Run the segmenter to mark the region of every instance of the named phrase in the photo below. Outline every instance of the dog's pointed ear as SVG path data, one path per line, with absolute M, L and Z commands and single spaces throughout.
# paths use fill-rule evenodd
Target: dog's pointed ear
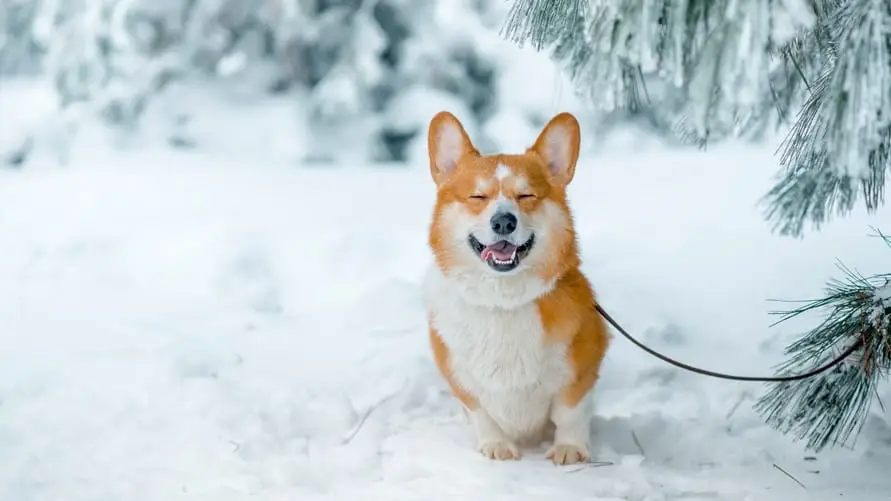
M 569 184 L 573 178 L 580 149 L 580 127 L 575 117 L 571 113 L 563 112 L 553 117 L 545 126 L 530 150 L 536 152 L 545 162 L 552 179 L 558 184 L 564 186 Z
M 451 113 L 442 110 L 432 118 L 428 131 L 428 151 L 431 174 L 436 184 L 440 184 L 448 178 L 454 171 L 460 159 L 467 154 L 476 156 L 480 154 L 473 145 L 460 121 Z

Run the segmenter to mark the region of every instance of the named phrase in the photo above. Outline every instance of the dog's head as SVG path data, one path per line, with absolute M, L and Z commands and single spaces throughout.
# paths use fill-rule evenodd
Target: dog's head
M 580 132 L 577 120 L 569 113 L 557 114 L 544 128 L 533 145 L 521 154 L 480 155 L 459 120 L 449 112 L 440 112 L 431 121 L 428 133 L 428 146 L 431 174 L 437 186 L 437 201 L 430 233 L 430 243 L 440 270 L 461 272 L 476 271 L 505 276 L 527 273 L 538 275 L 542 280 L 551 280 L 570 267 L 579 265 L 572 219 L 566 198 L 566 187 L 572 181 L 579 152 Z

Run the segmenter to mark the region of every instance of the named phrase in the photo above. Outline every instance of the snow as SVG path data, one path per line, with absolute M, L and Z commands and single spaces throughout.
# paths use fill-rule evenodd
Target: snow
M 891 282 L 889 282 L 876 289 L 875 294 L 876 297 L 880 303 L 884 308 L 891 308 Z
M 891 321 L 887 312 L 891 311 L 891 280 L 886 278 L 884 284 L 876 288 L 874 292 L 875 304 L 870 313 L 870 321 L 878 329 L 887 329 L 891 328 Z
M 876 408 L 854 449 L 837 448 L 810 460 L 799 445 L 767 428 L 751 408 L 761 386 L 708 380 L 667 367 L 616 336 L 596 396 L 592 466 L 557 468 L 543 458 L 543 450 L 527 452 L 522 462 L 492 463 L 478 455 L 459 407 L 436 372 L 427 345 L 419 279 L 431 259 L 424 243 L 434 189 L 426 166 L 346 165 L 327 168 L 296 167 L 289 160 L 250 162 L 247 155 L 154 149 L 81 153 L 67 167 L 0 171 L 0 446 L 0 499 L 22 501 L 164 500 L 265 501 L 515 499 L 794 501 L 890 499 L 891 421 Z M 631 332 L 674 357 L 711 368 L 744 373 L 768 373 L 796 331 L 792 323 L 769 329 L 770 298 L 807 298 L 818 295 L 826 278 L 837 275 L 835 257 L 866 274 L 887 264 L 887 248 L 868 244 L 869 227 L 890 219 L 888 208 L 872 216 L 859 212 L 801 240 L 772 236 L 755 205 L 777 170 L 772 144 L 757 148 L 731 144 L 705 152 L 651 148 L 639 152 L 616 147 L 584 152 L 571 192 L 585 265 L 605 308 Z M 885 402 L 891 401 L 887 385 L 880 390 Z

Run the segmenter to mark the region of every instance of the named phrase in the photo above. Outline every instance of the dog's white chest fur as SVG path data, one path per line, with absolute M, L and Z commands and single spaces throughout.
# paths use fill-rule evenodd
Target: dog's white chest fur
M 459 385 L 479 400 L 480 404 L 508 436 L 515 440 L 536 440 L 547 424 L 552 401 L 567 382 L 571 372 L 566 356 L 566 345 L 547 341 L 535 299 L 549 288 L 543 283 L 530 287 L 530 279 L 517 280 L 515 288 L 510 280 L 487 281 L 476 275 L 473 282 L 445 277 L 434 268 L 428 274 L 426 281 L 426 298 L 433 325 L 448 348 L 450 369 Z

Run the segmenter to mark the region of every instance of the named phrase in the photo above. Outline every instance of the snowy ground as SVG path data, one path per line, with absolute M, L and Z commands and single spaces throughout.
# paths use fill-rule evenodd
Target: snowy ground
M 429 260 L 424 237 L 433 193 L 424 165 L 408 170 L 383 166 L 320 168 L 249 164 L 219 156 L 159 152 L 124 154 L 62 168 L 0 172 L 0 497 L 9 501 L 171 501 L 177 499 L 244 501 L 521 499 L 792 501 L 890 499 L 891 425 L 877 408 L 854 450 L 838 449 L 808 461 L 798 446 L 764 426 L 750 408 L 759 386 L 706 380 L 666 367 L 617 337 L 599 383 L 593 442 L 595 459 L 612 465 L 556 468 L 536 452 L 515 463 L 490 463 L 477 454 L 458 406 L 436 374 L 428 349 L 418 281 Z M 870 218 L 860 212 L 800 241 L 771 236 L 754 205 L 777 168 L 770 150 L 729 146 L 706 153 L 662 150 L 589 154 L 582 160 L 572 192 L 586 266 L 606 309 L 651 344 L 684 360 L 719 369 L 762 374 L 778 361 L 793 326 L 769 329 L 768 299 L 812 297 L 835 271 L 835 257 L 864 272 L 887 271 L 888 251 L 868 235 L 868 226 L 891 221 L 889 208 Z

